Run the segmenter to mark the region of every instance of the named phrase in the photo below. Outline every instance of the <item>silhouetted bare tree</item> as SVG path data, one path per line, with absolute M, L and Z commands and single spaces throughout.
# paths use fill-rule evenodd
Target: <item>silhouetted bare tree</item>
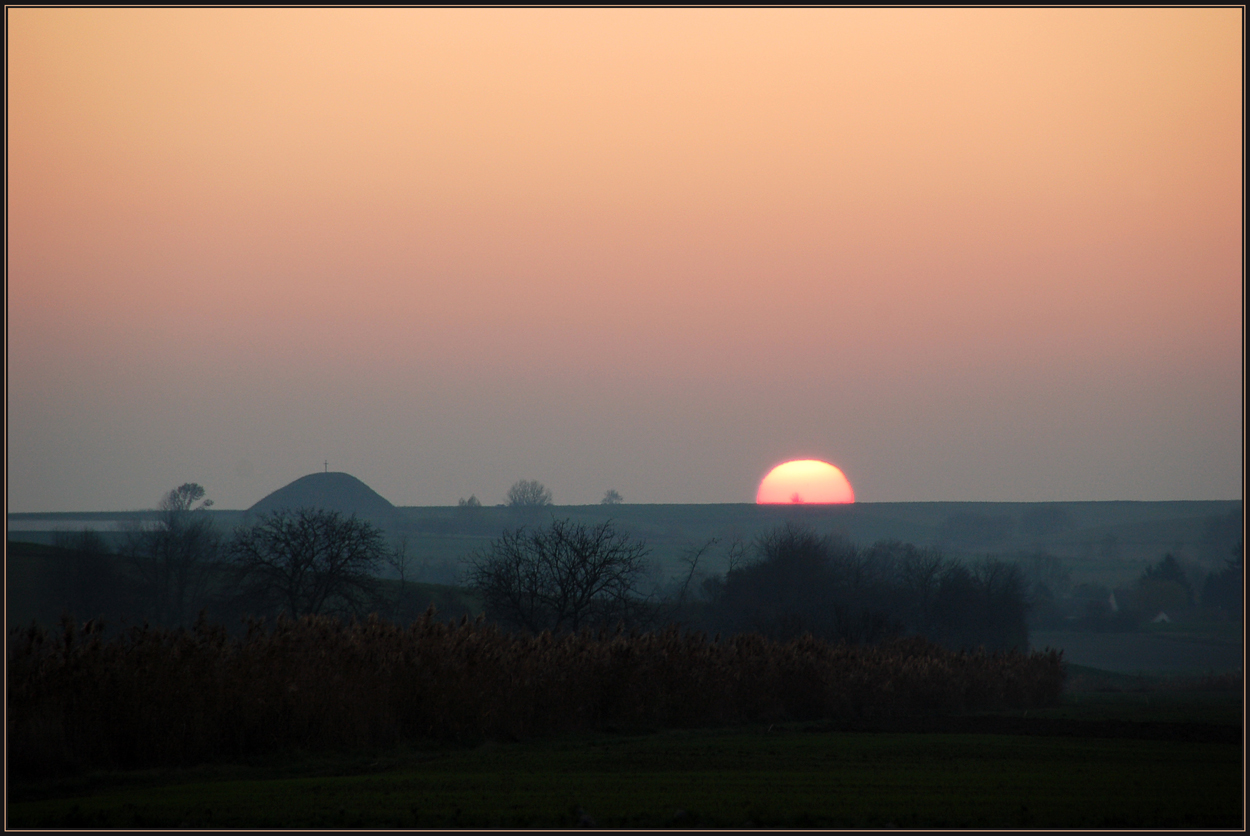
M 172 626 L 190 623 L 191 616 L 203 605 L 211 564 L 219 559 L 221 535 L 205 511 L 213 502 L 204 498 L 206 489 L 196 483 L 185 483 L 166 494 L 158 505 L 158 516 L 154 525 L 137 524 L 127 530 L 121 551 L 137 582 L 139 594 L 147 606 L 148 616 L 157 623 Z
M 622 495 L 614 489 L 610 489 L 605 492 L 603 499 L 601 500 L 601 504 L 606 505 L 613 505 L 622 503 L 623 499 Z
M 468 584 L 482 595 L 489 615 L 533 631 L 573 629 L 635 619 L 643 604 L 636 591 L 647 569 L 645 559 L 649 551 L 643 542 L 633 540 L 608 521 L 592 526 L 555 519 L 547 528 L 507 531 L 486 550 L 470 557 Z
M 361 616 L 374 601 L 377 587 L 375 576 L 388 553 L 380 530 L 368 522 L 330 510 L 305 508 L 294 511 L 284 510 L 272 512 L 258 523 L 236 529 L 229 550 L 230 559 L 238 572 L 240 589 L 255 601 L 279 607 L 293 617 L 326 612 L 350 612 Z
M 541 483 L 535 480 L 519 480 L 511 486 L 507 494 L 507 505 L 516 508 L 531 508 L 552 505 L 552 492 Z

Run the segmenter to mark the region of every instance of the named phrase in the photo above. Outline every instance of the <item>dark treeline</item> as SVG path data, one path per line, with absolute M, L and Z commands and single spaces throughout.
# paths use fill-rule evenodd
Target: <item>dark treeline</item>
M 592 526 L 554 519 L 550 525 L 510 531 L 470 560 L 469 583 L 480 596 L 489 619 L 530 632 L 610 628 L 620 621 L 630 628 L 653 629 L 674 622 L 715 634 L 757 633 L 782 642 L 808 634 L 827 641 L 864 644 L 917 635 L 951 649 L 1028 650 L 1029 588 L 1023 572 L 1015 565 L 989 559 L 967 564 L 946 559 L 936 551 L 897 542 L 882 542 L 863 550 L 844 539 L 787 524 L 756 539 L 751 561 L 703 582 L 696 596 L 689 587 L 698 561 L 712 545 L 688 557 L 691 571 L 679 587 L 660 594 L 642 595 L 647 548 L 608 522 Z
M 1185 561 L 1168 551 L 1155 563 L 1148 564 L 1136 578 L 1113 588 L 1097 583 L 1073 583 L 1069 573 L 1056 557 L 1042 553 L 1014 555 L 1014 562 L 1023 569 L 1029 582 L 1029 627 L 1040 630 L 1075 630 L 1093 632 L 1130 632 L 1140 630 L 1163 615 L 1170 621 L 1198 625 L 1241 621 L 1243 617 L 1243 549 L 1238 540 L 1230 549 L 1223 567 L 1206 571 L 1191 561 Z
M 787 525 L 758 538 L 725 575 L 708 578 L 702 583 L 702 601 L 686 607 L 691 621 L 710 631 L 757 630 L 781 639 L 808 631 L 825 638 L 850 642 L 875 641 L 884 637 L 918 635 L 953 649 L 1026 647 L 1030 630 L 1139 631 L 1166 615 L 1168 621 L 1202 625 L 1243 619 L 1243 550 L 1240 538 L 1232 545 L 1222 567 L 1211 571 L 1169 552 L 1147 566 L 1135 579 L 1112 588 L 1098 583 L 1075 583 L 1063 560 L 1045 552 L 1022 552 L 955 560 L 938 549 L 885 540 L 865 549 L 839 537 Z M 1027 518 L 1035 528 L 1059 524 L 1040 511 Z
M 487 617 L 532 630 L 608 626 L 623 618 L 629 626 L 659 627 L 671 620 L 713 632 L 752 629 L 783 638 L 809 631 L 826 638 L 856 642 L 896 635 L 921 635 L 949 647 L 1023 647 L 1029 630 L 1137 630 L 1165 612 L 1170 620 L 1239 620 L 1241 616 L 1240 509 L 1209 519 L 1201 543 L 1203 563 L 1180 553 L 1166 555 L 1134 581 L 1110 586 L 1072 582 L 1071 561 L 1042 551 L 980 552 L 981 558 L 968 558 L 966 550 L 991 548 L 1014 531 L 1039 543 L 1076 525 L 1069 511 L 1060 504 L 1040 504 L 1015 516 L 957 513 L 945 518 L 936 550 L 890 540 L 867 547 L 798 528 L 777 528 L 744 545 L 727 573 L 707 580 L 707 559 L 700 574 L 663 588 L 643 542 L 625 585 L 616 578 L 570 610 L 564 592 L 584 598 L 585 589 L 541 589 L 546 580 L 535 579 L 527 617 L 518 618 L 494 596 L 437 592 L 442 612 L 486 609 Z M 47 624 L 66 612 L 80 619 L 101 619 L 111 630 L 125 623 L 188 627 L 202 610 L 234 631 L 245 616 L 323 614 L 363 618 L 373 611 L 400 622 L 416 619 L 432 600 L 429 579 L 436 565 L 441 582 L 495 592 L 478 563 L 422 548 L 419 535 L 411 548 L 364 521 L 318 509 L 297 508 L 253 517 L 231 532 L 216 526 L 202 487 L 190 482 L 166 493 L 152 518 L 104 536 L 90 530 L 59 534 L 27 577 L 39 577 L 24 594 L 39 604 L 22 608 Z M 539 534 L 558 549 L 600 524 L 551 520 L 548 492 L 536 483 L 518 482 L 514 492 L 535 497 L 502 509 L 485 509 L 472 497 L 443 516 L 460 524 L 472 519 L 496 537 L 492 550 L 517 552 L 522 530 L 530 541 Z M 345 556 L 318 563 L 317 551 Z M 27 555 L 40 547 L 18 545 Z M 1222 568 L 1218 558 L 1233 555 Z M 518 564 L 511 571 L 536 569 Z
M 471 555 L 458 588 L 416 583 L 425 559 L 402 539 L 389 543 L 367 522 L 312 508 L 272 513 L 230 532 L 219 530 L 199 504 L 203 489 L 187 484 L 167 494 L 155 520 L 112 536 L 112 543 L 92 530 L 58 533 L 53 547 L 37 547 L 37 582 L 24 591 L 44 624 L 64 615 L 104 622 L 108 631 L 142 623 L 165 627 L 191 626 L 200 612 L 236 633 L 247 616 L 322 614 L 362 618 L 373 612 L 400 623 L 411 622 L 432 603 L 448 614 L 481 613 L 503 625 L 539 631 L 625 625 L 653 630 L 673 621 L 712 634 L 757 631 L 781 640 L 808 632 L 833 641 L 870 642 L 889 637 L 919 635 L 950 648 L 1025 648 L 1029 630 L 1136 631 L 1165 611 L 1172 620 L 1240 620 L 1242 616 L 1242 561 L 1239 541 L 1222 568 L 1206 573 L 1168 553 L 1126 585 L 1075 584 L 1061 559 L 1042 552 L 956 560 L 937 550 L 888 540 L 866 547 L 797 527 L 780 527 L 741 547 L 726 574 L 706 577 L 706 569 L 643 595 L 642 586 L 655 580 L 646 565 L 646 544 L 631 542 L 633 558 L 619 565 L 605 552 L 586 564 L 614 569 L 607 582 L 587 597 L 576 572 L 566 568 L 568 588 L 550 588 L 550 569 L 514 563 L 508 573 L 527 576 L 531 589 L 495 589 Z M 531 549 L 540 533 L 557 552 L 599 526 L 517 519 L 518 526 L 495 540 L 490 551 L 513 560 L 520 545 Z M 524 617 L 502 599 L 530 596 Z M 1058 524 L 1038 512 L 1034 528 Z
M 1056 703 L 1065 677 L 1059 653 L 954 653 L 917 638 L 874 645 L 833 644 L 807 636 L 784 643 L 747 633 L 718 641 L 673 627 L 660 632 L 506 632 L 484 620 L 443 623 L 431 611 L 406 628 L 375 618 L 362 621 L 319 616 L 251 622 L 245 636 L 233 636 L 203 620 L 189 630 L 136 627 L 105 640 L 98 625 L 81 627 L 68 618 L 58 633 L 31 627 L 9 633 L 7 741 L 9 776 L 20 780 L 93 768 L 129 768 L 231 761 L 270 754 L 353 749 L 440 740 L 520 739 L 562 732 L 830 719 L 875 721 L 975 710 L 1034 707 Z
M 989 558 L 969 564 L 947 559 L 940 552 L 894 541 L 880 542 L 866 549 L 833 535 L 820 535 L 808 529 L 787 525 L 763 536 L 756 544 L 756 560 L 703 584 L 708 598 L 704 619 L 708 629 L 729 633 L 755 631 L 782 641 L 807 633 L 829 640 L 859 644 L 906 636 L 919 636 L 952 649 L 1027 650 L 1029 591 L 1026 575 L 1018 566 Z
M 703 583 L 700 602 L 683 587 L 679 600 L 641 593 L 648 549 L 607 523 L 591 526 L 557 521 L 504 532 L 485 555 L 469 561 L 466 579 L 492 621 L 533 632 L 611 628 L 621 621 L 627 628 L 658 629 L 671 622 L 726 635 L 752 631 L 782 641 L 809 633 L 819 638 L 857 644 L 917 634 L 951 649 L 1027 649 L 1028 587 L 1019 567 L 994 560 L 966 564 L 944 558 L 938 551 L 887 541 L 865 549 L 838 538 L 787 525 L 756 540 L 753 561 Z M 409 556 L 403 541 L 388 547 L 381 532 L 365 521 L 318 509 L 277 510 L 225 536 L 201 510 L 202 489 L 189 483 L 167 494 L 156 523 L 127 531 L 114 555 L 99 536 L 89 531 L 59 536 L 61 566 L 53 586 L 68 615 L 102 621 L 112 630 L 126 623 L 170 627 L 189 626 L 202 610 L 216 623 L 240 625 L 244 617 L 323 615 L 362 618 L 374 612 L 401 622 L 415 618 L 428 602 L 411 593 Z M 398 579 L 384 583 L 377 576 L 388 564 Z
M 95 622 L 111 632 L 132 624 L 171 628 L 188 627 L 202 614 L 239 632 L 248 617 L 322 615 L 363 618 L 374 612 L 402 621 L 414 620 L 432 603 L 458 615 L 468 604 L 452 590 L 441 591 L 411 583 L 412 560 L 403 541 L 389 545 L 382 531 L 370 522 L 321 508 L 277 509 L 229 532 L 220 530 L 205 511 L 211 505 L 200 486 L 190 482 L 165 494 L 154 520 L 133 523 L 110 543 L 94 530 L 57 533 L 52 548 L 40 547 L 40 583 L 35 593 L 56 607 L 56 614 Z M 388 582 L 378 576 L 388 565 L 398 577 Z

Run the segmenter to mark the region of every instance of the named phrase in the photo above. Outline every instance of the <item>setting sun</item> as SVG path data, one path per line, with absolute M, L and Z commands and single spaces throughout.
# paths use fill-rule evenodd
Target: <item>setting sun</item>
M 839 468 L 824 461 L 806 459 L 788 461 L 773 468 L 760 483 L 756 499 L 757 504 L 812 504 L 853 503 L 855 499 L 851 484 Z

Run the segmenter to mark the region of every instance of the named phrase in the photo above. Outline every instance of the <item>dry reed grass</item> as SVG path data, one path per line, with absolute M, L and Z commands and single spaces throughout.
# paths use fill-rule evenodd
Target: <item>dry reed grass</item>
M 1064 675 L 1060 653 L 954 653 L 918 638 L 877 645 L 835 645 L 806 636 L 783 644 L 749 633 L 721 640 L 672 628 L 659 632 L 518 635 L 504 632 L 481 619 L 442 622 L 432 609 L 406 628 L 376 618 L 348 623 L 327 617 L 251 621 L 243 637 L 230 638 L 224 629 L 201 620 L 192 630 L 137 628 L 104 642 L 100 624 L 64 620 L 59 633 L 32 627 L 10 632 L 8 647 L 8 750 L 10 775 L 35 775 L 82 768 L 131 768 L 228 761 L 277 752 L 349 749 L 442 740 L 523 739 L 555 733 L 617 728 L 676 727 L 833 718 L 882 718 L 1000 708 L 1024 708 L 1057 703 Z

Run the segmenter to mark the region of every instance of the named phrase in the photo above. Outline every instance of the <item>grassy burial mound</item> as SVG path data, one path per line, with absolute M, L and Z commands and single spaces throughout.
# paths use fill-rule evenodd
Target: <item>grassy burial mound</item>
M 917 638 L 878 645 L 829 644 L 807 636 L 783 643 L 746 633 L 719 642 L 674 628 L 658 633 L 510 634 L 480 620 L 443 623 L 431 611 L 406 629 L 375 618 L 349 623 L 323 617 L 253 623 L 245 637 L 231 638 L 220 628 L 201 622 L 192 631 L 137 628 L 104 642 L 96 626 L 81 628 L 67 620 L 58 635 L 32 627 L 10 633 L 8 651 L 8 737 L 10 774 L 28 777 L 87 768 L 126 768 L 217 762 L 281 752 L 346 750 L 439 740 L 525 739 L 568 732 L 860 718 L 874 721 L 978 710 L 1038 707 L 1057 703 L 1065 674 L 1059 653 L 954 653 Z
M 354 515 L 386 527 L 393 523 L 396 513 L 395 506 L 359 479 L 347 473 L 339 472 L 326 472 L 306 475 L 271 493 L 248 509 L 248 515 L 257 516 L 284 509 L 316 508 L 337 511 L 346 516 Z

